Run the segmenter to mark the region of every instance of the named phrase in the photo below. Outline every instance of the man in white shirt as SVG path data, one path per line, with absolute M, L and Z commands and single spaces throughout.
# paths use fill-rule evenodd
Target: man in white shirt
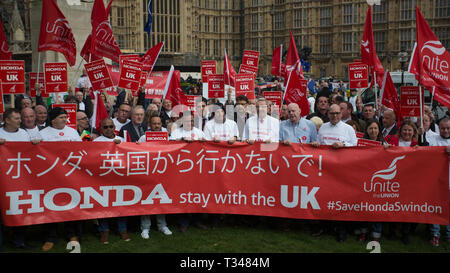
M 5 111 L 3 115 L 4 119 L 4 126 L 0 130 L 0 144 L 4 144 L 4 143 L 9 141 L 20 142 L 27 142 L 32 141 L 29 134 L 25 130 L 20 128 L 21 122 L 21 115 L 19 111 L 13 108 L 10 108 Z M 34 145 L 35 144 L 39 143 L 39 140 L 33 140 Z
M 274 142 L 279 142 L 279 131 L 280 125 L 279 120 L 267 115 L 267 100 L 264 98 L 259 98 L 256 103 L 256 115 L 250 117 L 247 121 L 244 130 L 243 140 L 246 140 L 249 144 L 253 144 L 256 141 L 263 141 L 267 143 Z
M 229 144 L 233 144 L 236 140 L 239 134 L 238 126 L 237 126 L 236 122 L 226 118 L 224 110 L 220 106 L 214 105 L 218 107 L 214 112 L 214 118 L 206 123 L 204 130 L 205 140 L 218 142 L 223 141 L 228 141 Z
M 150 129 L 146 131 L 155 132 L 168 132 L 166 128 L 162 127 L 162 123 L 161 118 L 157 115 L 152 115 L 149 120 L 148 125 L 148 126 Z M 138 143 L 141 143 L 146 142 L 146 134 L 143 134 L 138 141 Z
M 21 114 L 17 109 L 11 108 L 5 111 L 3 115 L 4 119 L 4 126 L 0 128 L 0 145 L 4 144 L 7 142 L 27 142 L 31 141 L 34 145 L 35 144 L 39 143 L 40 139 L 35 139 L 31 140 L 30 136 L 25 130 L 20 128 L 21 122 Z M 13 233 L 11 237 L 13 247 L 23 249 L 28 247 L 28 245 L 25 241 L 25 227 L 15 227 L 11 229 Z
M 42 137 L 39 132 L 40 130 L 38 126 L 37 126 L 35 122 L 36 118 L 35 112 L 32 108 L 28 107 L 27 108 L 23 108 L 21 112 L 22 125 L 24 130 L 26 130 L 32 140 L 37 139 L 42 140 Z
M 50 126 L 43 129 L 40 133 L 44 141 L 82 141 L 77 131 L 70 127 L 66 126 L 67 120 L 67 112 L 63 108 L 57 107 L 51 110 L 48 115 L 49 117 Z
M 192 113 L 188 111 L 185 112 L 183 112 L 182 123 L 182 127 L 177 129 L 173 132 L 172 133 L 170 137 L 170 140 L 184 140 L 189 141 L 204 140 L 205 138 L 204 132 L 194 126 L 194 117 Z
M 357 146 L 357 141 L 356 134 L 353 128 L 349 125 L 341 121 L 342 115 L 340 105 L 334 104 L 330 106 L 328 112 L 328 116 L 330 121 L 322 125 L 318 133 L 319 144 L 330 145 L 334 148 L 340 148 L 346 146 Z
M 113 121 L 115 125 L 116 131 L 116 135 L 118 135 L 122 127 L 130 122 L 130 118 L 129 120 L 131 109 L 130 105 L 126 104 L 121 104 L 119 107 L 118 111 L 118 115 L 117 118 L 114 118 Z
M 115 125 L 112 119 L 108 118 L 105 118 L 101 123 L 102 135 L 94 139 L 93 142 L 113 142 L 117 144 L 119 144 L 124 141 L 123 140 L 120 136 L 116 136 L 115 133 Z

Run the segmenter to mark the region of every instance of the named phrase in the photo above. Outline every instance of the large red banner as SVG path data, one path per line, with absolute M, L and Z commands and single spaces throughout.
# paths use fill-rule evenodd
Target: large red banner
M 0 60 L 0 81 L 2 85 L 3 94 L 21 94 L 25 93 L 25 65 L 23 60 Z
M 382 147 L 350 147 L 336 150 L 326 146 L 315 148 L 308 145 L 247 144 L 241 143 L 234 144 L 207 142 L 179 142 L 123 143 L 119 145 L 112 143 L 66 143 L 59 145 L 44 142 L 37 145 L 18 143 L 7 143 L 0 146 L 0 151 L 3 159 L 0 163 L 0 205 L 3 223 L 8 226 L 15 226 L 110 217 L 155 214 L 190 213 L 217 213 L 255 215 L 304 219 L 320 219 L 354 221 L 403 222 L 449 224 L 449 158 L 444 147 L 393 147 L 386 150 Z M 418 171 L 418 161 L 422 170 Z

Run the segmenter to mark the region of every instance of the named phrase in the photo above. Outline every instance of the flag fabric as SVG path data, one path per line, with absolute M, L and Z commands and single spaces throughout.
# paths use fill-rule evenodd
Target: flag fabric
M 3 27 L 0 19 L 0 60 L 11 60 L 12 58 L 12 52 L 9 51 L 9 49 Z
M 164 45 L 164 42 L 160 42 L 160 43 L 151 48 L 141 57 L 140 62 L 143 63 L 143 70 L 147 72 L 151 73 L 155 64 Z
M 289 76 L 290 78 L 290 73 L 291 71 L 295 71 L 301 79 L 304 79 L 302 66 L 301 63 L 294 38 L 292 32 L 290 32 L 291 37 L 290 38 L 290 42 L 287 54 L 286 59 L 284 70 L 282 73 L 285 79 L 284 83 L 286 87 L 287 85 L 287 80 Z
M 173 65 L 172 64 L 169 74 L 164 91 L 163 96 L 164 99 L 168 99 L 172 102 L 172 106 L 174 107 L 178 105 L 183 105 L 187 106 L 188 104 L 188 100 L 185 94 L 184 94 L 180 84 L 180 72 L 179 70 L 175 70 Z
M 272 66 L 271 71 L 273 75 L 282 77 L 282 55 L 283 45 L 281 45 L 279 46 L 273 50 L 272 61 Z
M 380 94 L 380 100 L 381 104 L 393 110 L 399 122 L 403 119 L 401 113 L 401 106 L 396 87 L 395 86 L 392 79 L 389 71 L 386 71 L 384 78 L 383 83 Z
M 287 81 L 286 88 L 283 99 L 288 105 L 291 103 L 297 103 L 301 110 L 301 116 L 307 116 L 310 112 L 310 105 L 308 99 L 307 100 L 306 88 L 302 88 L 301 80 L 303 80 L 300 75 L 296 72 L 298 68 L 295 67 L 289 72 L 289 76 Z M 300 63 L 296 64 L 300 66 Z
M 92 127 L 97 129 L 97 130 L 100 134 L 102 133 L 101 128 L 101 123 L 104 119 L 109 117 L 109 115 L 102 99 L 100 96 L 100 92 L 98 91 L 94 91 L 95 100 L 93 112 L 93 115 L 91 119 L 91 125 Z
M 90 53 L 98 56 L 107 58 L 119 64 L 119 56 L 122 55 L 121 51 L 114 37 L 112 29 L 102 0 L 95 0 L 91 16 L 92 31 L 91 34 L 92 36 Z
M 430 28 L 418 7 L 416 5 L 416 44 L 413 50 L 408 71 L 414 74 L 420 85 L 427 87 L 430 91 L 435 89 L 434 99 L 450 108 L 450 85 L 448 69 L 448 65 L 450 62 L 450 55 L 437 38 Z
M 376 82 L 378 86 L 382 86 L 382 82 L 384 75 L 384 69 L 381 63 L 376 54 L 374 39 L 373 33 L 372 16 L 372 9 L 370 5 L 366 15 L 366 18 L 363 35 L 361 43 L 361 61 L 369 66 L 372 77 L 375 71 L 376 78 Z M 372 87 L 374 83 L 373 79 L 370 87 Z
M 111 0 L 108 5 L 106 9 L 106 13 L 109 18 L 109 15 L 112 4 L 114 0 Z
M 80 56 L 88 63 L 98 60 L 102 59 L 102 57 L 92 54 L 91 53 L 91 48 L 92 36 L 93 35 L 89 34 L 82 49 L 80 53 Z
M 148 33 L 149 36 L 151 32 L 151 29 L 153 21 L 153 0 L 149 0 L 148 5 L 148 19 L 144 28 L 144 31 Z
M 226 49 L 225 50 L 225 54 L 224 69 L 224 73 L 225 85 L 229 85 L 230 86 L 235 87 L 235 80 L 236 72 L 230 62 L 228 56 Z
M 43 0 L 42 5 L 42 9 L 40 30 L 38 48 L 38 52 L 46 51 L 50 50 L 62 53 L 65 57 L 70 66 L 75 65 L 76 59 L 76 44 L 75 39 L 68 21 L 66 19 L 54 0 Z

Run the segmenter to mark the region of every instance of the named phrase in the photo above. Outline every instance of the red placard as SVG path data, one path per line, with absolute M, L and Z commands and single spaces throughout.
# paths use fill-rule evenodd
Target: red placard
M 139 89 L 145 85 L 146 81 L 147 80 L 148 72 L 146 72 L 142 71 L 139 85 Z
M 224 87 L 225 89 L 224 79 L 224 75 L 222 74 L 215 74 L 213 75 L 209 75 L 208 78 L 208 98 L 224 98 L 225 94 Z
M 364 133 L 360 132 L 356 132 L 356 137 L 359 138 L 363 138 L 364 137 Z
M 383 144 L 380 142 L 366 139 L 358 138 L 357 145 L 358 146 L 379 146 Z
M 350 87 L 351 89 L 358 88 L 366 88 L 369 86 L 368 77 L 368 67 L 366 64 L 360 63 L 350 63 L 349 66 L 349 75 Z
M 148 99 L 158 98 L 162 99 L 164 93 L 164 89 L 169 75 L 169 71 L 157 71 L 155 72 L 151 72 L 150 74 L 147 78 L 145 86 L 145 91 L 146 95 L 145 98 Z
M 248 65 L 242 64 L 241 65 L 239 70 L 239 74 L 252 74 L 256 77 L 258 72 L 258 68 L 256 67 L 257 68 Z
M 277 106 L 279 111 L 281 110 L 283 94 L 282 91 L 264 91 L 263 94 L 264 98 L 270 101 L 276 106 Z
M 67 63 L 45 63 L 44 66 L 45 82 L 45 89 L 47 94 L 51 93 L 68 92 L 67 76 L 68 78 L 67 69 Z
M 201 100 L 202 96 L 188 95 L 186 95 L 187 101 L 187 106 L 189 111 L 196 111 L 195 105 L 197 104 L 195 103 L 201 102 Z
M 168 132 L 147 132 L 145 133 L 146 137 L 146 142 L 151 142 L 164 141 L 168 141 Z
M 66 110 L 67 114 L 67 121 L 66 126 L 70 127 L 76 130 L 77 130 L 77 120 L 76 116 L 77 108 L 77 104 L 52 104 L 52 108 L 60 107 Z
M 29 73 L 30 91 L 30 96 L 32 97 L 36 97 L 36 91 L 35 86 L 38 80 L 37 77 L 37 72 L 31 72 Z M 40 87 L 41 97 L 48 97 L 48 94 L 46 94 L 45 89 L 44 77 L 44 73 L 39 73 L 39 81 Z
M 94 91 L 98 91 L 113 87 L 114 85 L 110 74 L 108 68 L 105 63 L 103 59 L 99 59 L 101 60 L 94 61 L 88 64 L 84 65 L 88 76 L 91 83 Z
M 420 91 L 418 86 L 401 86 L 401 110 L 402 116 L 407 117 L 420 117 Z M 422 92 L 422 104 L 424 100 L 423 94 Z
M 242 64 L 248 66 L 255 68 L 257 72 L 260 53 L 259 51 L 244 50 L 243 55 L 243 60 Z
M 25 93 L 25 66 L 23 60 L 0 60 L 0 81 L 2 82 L 2 86 L 3 94 L 21 94 Z
M 216 74 L 216 61 L 202 61 L 201 64 L 201 71 L 202 81 L 203 83 L 207 83 L 208 82 L 208 78 L 206 78 L 210 75 L 212 75 Z
M 237 74 L 235 80 L 235 93 L 236 97 L 240 95 L 242 95 L 246 96 L 249 100 L 257 98 L 255 97 L 254 86 L 254 75 L 252 74 Z
M 126 55 L 120 55 L 119 57 L 119 61 L 121 65 L 124 60 L 136 62 L 140 62 L 140 56 L 137 54 L 130 54 Z
M 133 91 L 137 91 L 139 88 L 140 83 L 143 64 L 141 63 L 136 62 L 132 61 L 124 60 L 121 65 L 121 70 L 119 82 L 118 87 L 128 89 Z

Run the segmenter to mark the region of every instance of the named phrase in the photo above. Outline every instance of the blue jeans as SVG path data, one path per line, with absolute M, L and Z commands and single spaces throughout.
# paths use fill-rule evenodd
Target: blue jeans
M 117 221 L 117 225 L 118 231 L 119 233 L 127 230 L 127 225 L 126 218 L 124 217 L 119 217 L 115 218 Z M 109 220 L 108 218 L 104 218 L 102 219 L 98 219 L 99 224 L 98 229 L 99 232 L 109 231 Z
M 151 220 L 150 215 L 145 215 L 141 216 L 141 229 L 144 230 L 149 230 L 151 226 Z M 166 219 L 165 215 L 156 215 L 157 226 L 159 230 L 160 229 L 167 226 Z
M 436 236 L 436 237 L 440 238 L 440 232 L 441 226 L 437 224 L 431 224 L 430 227 L 430 231 L 432 236 Z M 446 225 L 448 226 L 445 226 L 446 233 L 446 237 L 449 238 L 450 238 L 450 225 Z

